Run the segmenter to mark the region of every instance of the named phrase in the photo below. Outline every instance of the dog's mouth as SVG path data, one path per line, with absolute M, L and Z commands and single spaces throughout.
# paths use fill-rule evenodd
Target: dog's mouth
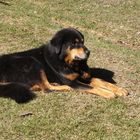
M 74 60 L 78 61 L 85 60 L 86 60 L 86 58 L 82 58 L 77 56 L 75 56 Z
M 78 61 L 87 60 L 89 56 L 89 55 L 84 54 L 82 55 L 76 55 L 73 59 L 73 60 Z

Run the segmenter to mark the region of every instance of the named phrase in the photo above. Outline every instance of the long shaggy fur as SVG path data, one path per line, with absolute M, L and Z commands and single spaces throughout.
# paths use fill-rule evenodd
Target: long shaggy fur
M 35 98 L 37 96 L 32 92 L 25 86 L 21 84 L 17 83 L 7 83 L 9 84 L 0 85 L 0 97 L 9 98 L 13 99 L 14 100 L 18 103 L 25 103 Z

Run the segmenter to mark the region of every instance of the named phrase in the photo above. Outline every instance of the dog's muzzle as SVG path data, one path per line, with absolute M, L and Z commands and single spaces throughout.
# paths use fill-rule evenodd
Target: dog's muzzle
M 87 49 L 86 49 L 83 54 L 76 55 L 74 58 L 74 60 L 80 60 L 78 61 L 83 60 L 87 60 L 90 54 L 90 51 Z

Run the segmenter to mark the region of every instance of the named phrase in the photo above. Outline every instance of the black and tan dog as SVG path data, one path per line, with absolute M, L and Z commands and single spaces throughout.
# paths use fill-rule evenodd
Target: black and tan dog
M 27 102 L 35 97 L 35 94 L 31 91 L 36 90 L 52 91 L 54 90 L 58 91 L 69 90 L 75 89 L 83 91 L 83 93 L 91 93 L 96 94 L 102 96 L 106 98 L 112 98 L 116 96 L 121 96 L 129 94 L 125 89 L 120 88 L 115 85 L 93 77 L 91 76 L 89 66 L 88 68 L 87 62 L 90 52 L 84 45 L 84 37 L 78 30 L 71 28 L 67 28 L 59 31 L 55 34 L 48 44 L 42 45 L 41 47 L 29 50 L 23 52 L 19 52 L 11 54 L 4 55 L 0 57 L 0 97 L 5 97 L 13 99 L 18 103 L 22 103 Z

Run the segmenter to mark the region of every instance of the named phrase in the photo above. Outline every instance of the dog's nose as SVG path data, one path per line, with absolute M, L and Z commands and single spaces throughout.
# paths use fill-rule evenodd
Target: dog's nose
M 74 57 L 75 60 L 79 60 L 80 58 L 77 56 Z

